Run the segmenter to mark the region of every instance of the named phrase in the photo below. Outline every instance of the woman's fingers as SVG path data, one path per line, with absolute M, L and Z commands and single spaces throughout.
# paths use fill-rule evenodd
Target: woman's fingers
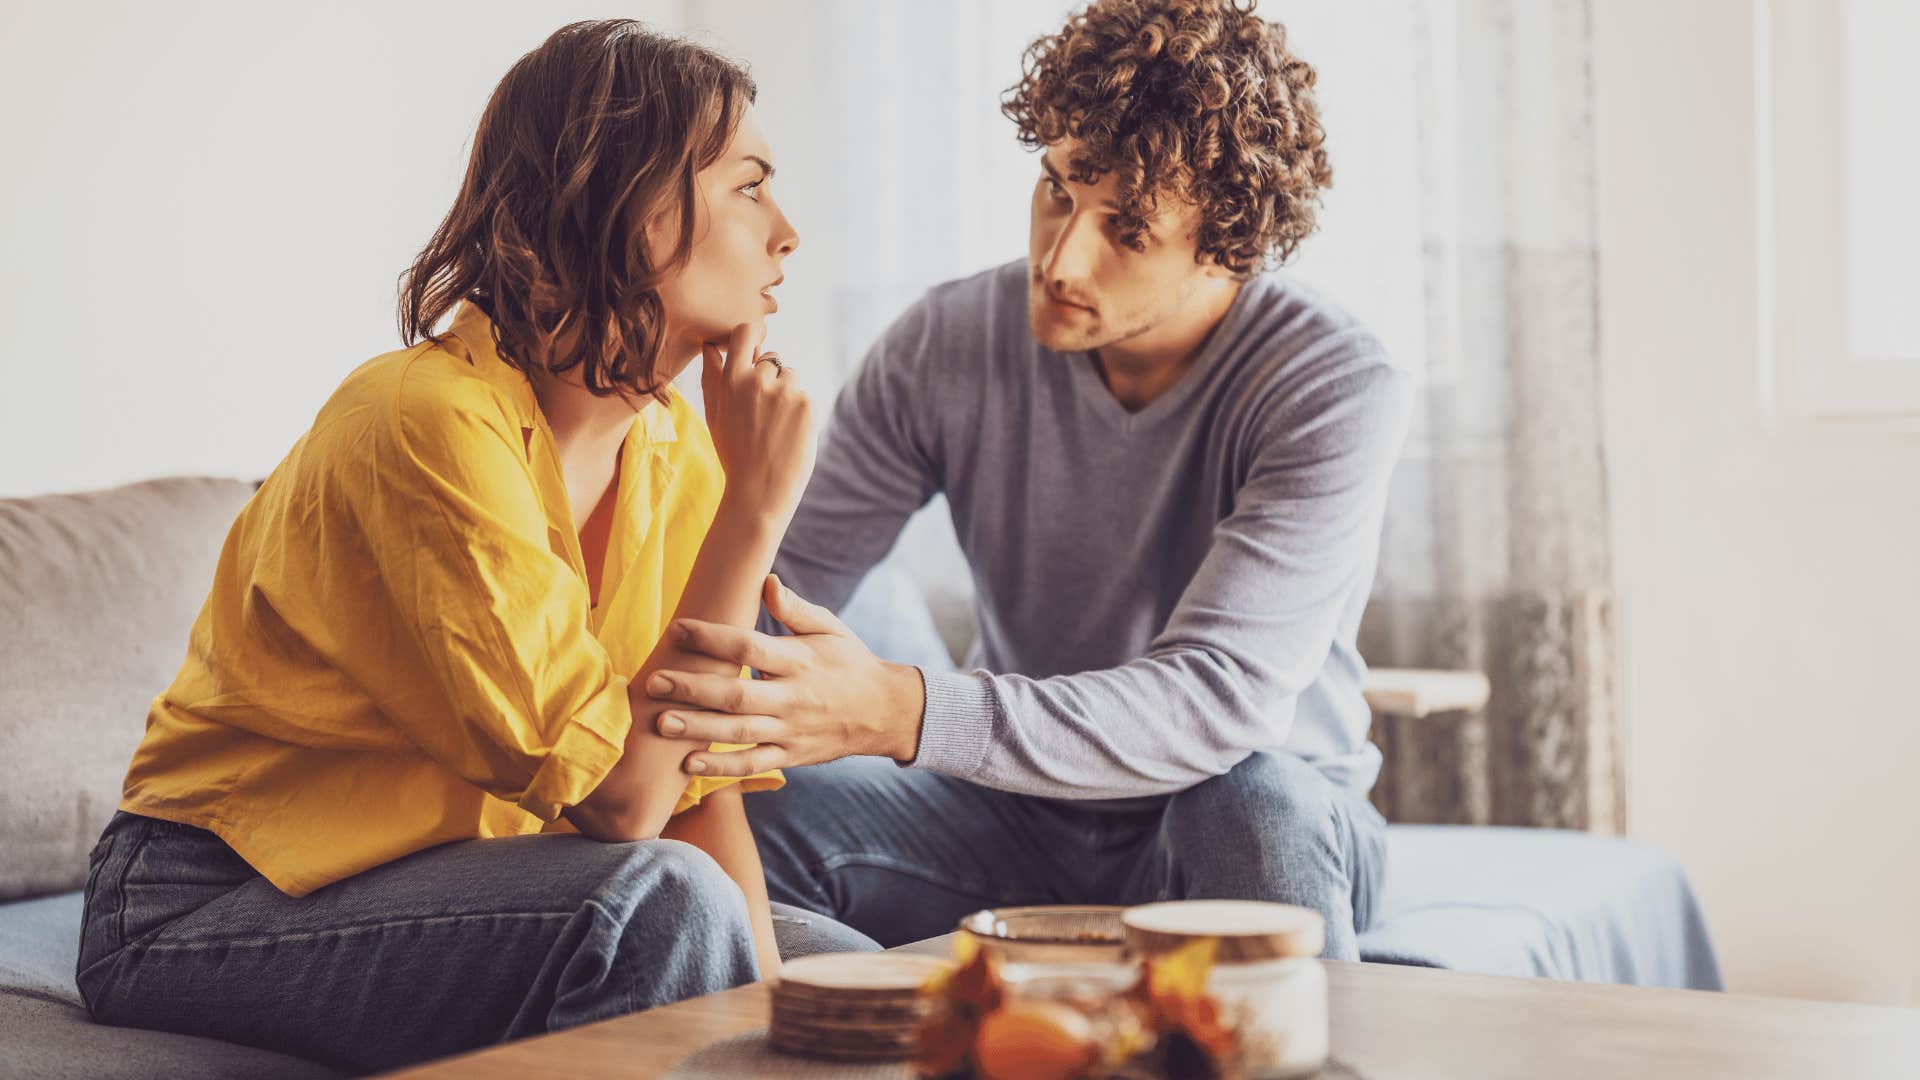
M 672 624 L 670 631 L 676 644 L 689 651 L 775 675 L 792 675 L 804 660 L 804 653 L 797 653 L 795 643 L 739 627 L 693 619 L 679 619 Z
M 727 348 L 728 359 L 727 366 L 728 373 L 736 380 L 751 377 L 756 366 L 753 362 L 757 355 L 764 333 L 763 327 L 754 323 L 740 323 L 731 331 Z

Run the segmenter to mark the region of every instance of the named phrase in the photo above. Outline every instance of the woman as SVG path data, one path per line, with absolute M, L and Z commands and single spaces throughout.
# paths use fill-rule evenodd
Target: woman
M 783 783 L 779 774 L 689 781 L 681 766 L 692 745 L 653 732 L 659 706 L 639 690 L 651 669 L 715 663 L 679 653 L 661 635 L 675 615 L 750 626 L 765 582 L 775 612 L 798 604 L 765 575 L 813 463 L 809 403 L 758 341 L 795 234 L 768 190 L 771 154 L 752 116 L 753 83 L 730 61 L 627 20 L 568 25 L 513 66 L 488 103 L 455 207 L 403 279 L 400 314 L 407 349 L 372 359 L 349 376 L 232 527 L 179 677 L 154 703 L 116 815 L 93 853 L 77 981 L 96 1019 L 262 1045 L 355 1068 L 382 1068 L 660 1004 L 773 974 L 779 960 L 769 903 L 739 794 Z M 668 382 L 704 354 L 705 426 Z

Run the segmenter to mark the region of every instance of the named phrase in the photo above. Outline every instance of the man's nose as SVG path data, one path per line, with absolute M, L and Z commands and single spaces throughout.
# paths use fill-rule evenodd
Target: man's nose
M 1095 250 L 1091 245 L 1098 240 L 1097 233 L 1088 227 L 1091 223 L 1082 215 L 1072 215 L 1055 237 L 1044 268 L 1045 281 L 1057 291 L 1062 290 L 1067 283 L 1090 277 Z

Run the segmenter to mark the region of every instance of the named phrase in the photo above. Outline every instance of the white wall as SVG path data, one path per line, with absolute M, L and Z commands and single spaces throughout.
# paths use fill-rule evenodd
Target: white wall
M 484 99 L 513 60 L 566 20 L 606 15 L 605 7 L 571 0 L 262 5 L 236 0 L 164 5 L 115 0 L 0 4 L 0 496 L 100 486 L 173 473 L 261 476 L 277 462 L 339 379 L 360 361 L 395 346 L 394 281 L 449 206 Z M 998 112 L 998 93 L 1017 79 L 1024 44 L 1059 25 L 1068 0 L 984 0 L 958 7 L 926 0 L 647 0 L 618 12 L 702 37 L 749 61 L 762 88 L 760 112 L 781 166 L 776 187 L 803 236 L 770 332 L 815 394 L 829 398 L 875 332 L 927 285 L 1023 255 L 1033 165 Z M 1313 0 L 1288 7 L 1297 43 L 1321 65 L 1339 180 L 1302 271 L 1354 306 L 1413 367 L 1421 354 L 1417 240 L 1410 164 L 1406 0 Z
M 1751 4 L 1608 0 L 1597 4 L 1602 335 L 1627 717 L 1630 833 L 1676 853 L 1699 889 L 1734 990 L 1920 1005 L 1920 807 L 1914 779 L 1920 756 L 1920 700 L 1911 687 L 1920 639 L 1920 435 L 1877 427 L 1769 420 L 1762 403 Z
M 394 281 L 446 211 L 464 169 L 466 148 L 487 95 L 514 60 L 567 20 L 601 15 L 606 6 L 569 0 L 265 5 L 228 0 L 195 4 L 37 0 L 0 5 L 0 409 L 0 496 L 75 489 L 173 473 L 262 476 L 279 460 L 338 381 L 359 362 L 396 345 Z M 680 5 L 653 0 L 621 5 L 623 12 L 671 23 Z

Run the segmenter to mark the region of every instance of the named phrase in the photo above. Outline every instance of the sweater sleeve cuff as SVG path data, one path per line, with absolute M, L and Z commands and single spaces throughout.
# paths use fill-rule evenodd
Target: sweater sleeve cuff
M 917 754 L 906 766 L 967 778 L 977 774 L 990 744 L 999 708 L 988 677 L 982 673 L 940 673 L 921 670 L 925 688 L 925 705 Z
M 588 702 L 563 729 L 519 801 L 519 807 L 548 823 L 556 819 L 564 808 L 578 804 L 597 788 L 622 754 L 632 718 L 626 680 L 615 675 L 606 688 Z

